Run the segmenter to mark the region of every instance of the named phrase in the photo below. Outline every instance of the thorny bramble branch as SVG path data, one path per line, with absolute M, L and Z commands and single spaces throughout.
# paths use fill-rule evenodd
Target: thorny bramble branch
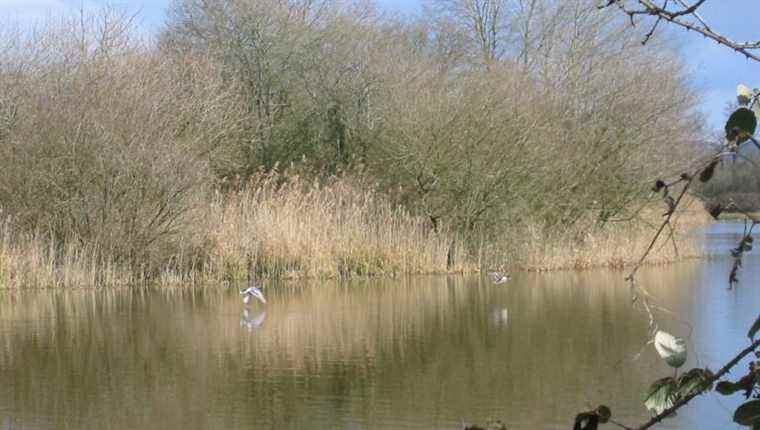
M 694 391 L 675 402 L 672 406 L 664 410 L 659 414 L 655 415 L 651 419 L 637 427 L 629 427 L 617 422 L 612 422 L 619 427 L 628 430 L 645 430 L 650 428 L 657 424 L 690 402 L 694 398 L 700 395 L 726 374 L 745 357 L 760 347 L 760 339 L 758 339 L 735 356 L 728 362 L 716 373 L 702 383 L 702 388 Z
M 722 150 L 716 153 L 692 172 L 682 173 L 679 178 L 669 183 L 659 180 L 655 184 L 654 192 L 664 191 L 663 199 L 668 207 L 664 215 L 664 219 L 646 250 L 625 279 L 630 283 L 634 304 L 639 298 L 637 290 L 641 292 L 643 296 L 640 302 L 648 316 L 650 331 L 654 331 L 656 327 L 655 319 L 652 310 L 655 306 L 649 300 L 652 296 L 645 289 L 637 288 L 634 278 L 667 226 L 672 229 L 671 221 L 679 205 L 696 177 L 703 182 L 710 181 L 719 162 L 724 156 L 735 154 L 741 145 L 729 144 L 726 150 Z M 690 402 L 693 398 L 707 391 L 712 385 L 728 372 L 743 358 L 760 347 L 760 340 L 756 340 L 749 346 L 740 352 L 716 373 L 702 384 L 701 388 L 678 400 L 670 407 L 653 417 L 648 421 L 636 427 L 630 427 L 614 421 L 610 421 L 621 428 L 629 430 L 642 430 L 650 428 Z M 738 247 L 731 251 L 735 259 L 734 266 L 729 277 L 729 285 L 733 286 L 738 280 L 737 273 L 741 265 L 741 257 L 744 252 L 750 249 L 752 230 L 760 221 L 746 212 L 741 211 L 751 223 Z M 685 183 L 674 200 L 668 193 L 669 188 L 681 182 Z M 756 139 L 750 135 L 746 142 L 758 146 Z M 723 208 L 718 208 L 717 212 L 711 211 L 711 215 L 717 218 Z
M 748 42 L 736 42 L 713 30 L 697 11 L 707 0 L 698 0 L 690 5 L 683 0 L 664 0 L 661 6 L 651 0 L 606 0 L 598 9 L 616 6 L 629 17 L 632 26 L 636 26 L 636 17 L 643 16 L 656 17 L 656 21 L 645 35 L 642 44 L 646 44 L 654 34 L 660 21 L 664 20 L 688 30 L 692 30 L 753 60 L 760 62 L 760 56 L 751 51 L 760 49 L 760 41 Z M 658 179 L 653 190 L 657 192 L 663 191 L 663 200 L 667 206 L 667 211 L 663 214 L 665 218 L 648 246 L 629 274 L 625 279 L 630 283 L 633 304 L 639 301 L 648 316 L 650 333 L 656 330 L 656 323 L 652 309 L 658 307 L 650 303 L 651 295 L 645 289 L 637 288 L 635 281 L 636 274 L 654 248 L 654 247 L 667 226 L 670 233 L 669 239 L 674 241 L 672 219 L 681 201 L 696 177 L 702 182 L 709 181 L 721 159 L 727 155 L 736 156 L 741 145 L 734 141 L 727 144 L 725 149 L 713 155 L 706 164 L 702 164 L 692 172 L 682 173 L 678 179 L 670 183 Z M 629 430 L 644 430 L 652 427 L 687 404 L 695 397 L 709 390 L 712 385 L 727 373 L 746 356 L 760 347 L 760 340 L 756 340 L 727 363 L 715 374 L 709 378 L 697 389 L 676 401 L 673 405 L 637 427 L 630 427 L 612 420 L 609 421 L 621 428 Z M 749 214 L 742 212 L 751 224 L 745 231 L 741 243 L 731 251 L 735 263 L 729 276 L 729 289 L 738 282 L 738 271 L 741 266 L 743 253 L 752 249 L 752 230 L 760 221 Z M 743 135 L 745 143 L 750 142 L 760 150 L 760 145 L 750 133 L 741 133 L 740 129 L 734 128 L 734 135 Z M 684 181 L 683 186 L 675 199 L 669 195 L 669 187 Z M 724 207 L 719 206 L 707 209 L 713 217 L 717 219 Z M 671 2 L 678 4 L 673 10 L 669 8 Z M 733 210 L 738 210 L 735 204 L 731 204 Z M 637 291 L 643 295 L 640 300 Z

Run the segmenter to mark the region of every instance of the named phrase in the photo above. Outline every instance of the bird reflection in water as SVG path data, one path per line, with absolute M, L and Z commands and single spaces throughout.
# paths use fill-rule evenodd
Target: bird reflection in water
M 252 331 L 261 327 L 266 319 L 266 311 L 261 311 L 252 315 L 249 309 L 245 308 L 242 313 L 240 321 L 240 326 L 248 329 L 248 331 Z
M 492 282 L 497 285 L 502 284 L 510 280 L 512 276 L 508 273 L 504 273 L 496 271 L 491 271 L 486 273 L 488 274 L 487 275 Z
M 508 308 L 503 308 L 501 309 L 497 309 L 493 312 L 492 317 L 494 322 L 496 326 L 504 326 L 508 325 Z

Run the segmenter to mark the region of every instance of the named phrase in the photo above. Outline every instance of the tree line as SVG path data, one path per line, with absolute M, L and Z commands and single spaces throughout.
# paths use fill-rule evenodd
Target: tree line
M 113 8 L 48 21 L 32 31 L 5 25 L 0 33 L 0 207 L 20 231 L 44 231 L 58 243 L 97 244 L 104 254 L 134 265 L 169 262 L 183 240 L 196 233 L 194 221 L 212 194 L 240 188 L 257 172 L 288 169 L 321 180 L 341 175 L 357 178 L 393 203 L 427 220 L 430 230 L 454 230 L 462 246 L 513 238 L 530 228 L 553 232 L 593 229 L 629 214 L 632 207 L 646 197 L 653 178 L 683 165 L 700 141 L 699 115 L 693 108 L 696 96 L 676 48 L 659 39 L 641 47 L 641 33 L 616 15 L 597 10 L 593 1 L 483 0 L 430 0 L 418 16 L 397 16 L 367 4 L 325 0 L 176 0 L 170 7 L 166 24 L 152 37 L 137 31 L 134 16 Z

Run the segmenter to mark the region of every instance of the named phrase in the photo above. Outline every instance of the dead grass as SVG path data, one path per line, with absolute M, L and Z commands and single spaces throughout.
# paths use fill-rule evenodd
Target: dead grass
M 523 243 L 510 244 L 510 249 L 504 252 L 508 267 L 518 270 L 539 271 L 566 270 L 583 270 L 595 268 L 605 268 L 622 269 L 636 263 L 649 245 L 662 220 L 660 206 L 656 203 L 642 210 L 638 219 L 629 222 L 609 223 L 605 228 L 587 229 L 582 230 L 576 229 L 548 234 L 535 226 L 530 226 L 522 230 Z M 689 235 L 693 230 L 712 222 L 709 216 L 701 207 L 701 203 L 695 199 L 691 198 L 686 200 L 674 219 L 674 235 L 666 234 L 655 244 L 653 252 L 648 256 L 645 264 L 652 265 L 672 263 L 679 260 L 704 256 L 704 251 L 699 242 Z
M 656 205 L 644 211 L 638 222 L 612 223 L 606 228 L 548 234 L 534 225 L 513 232 L 502 242 L 501 249 L 485 246 L 480 249 L 480 259 L 464 254 L 462 246 L 453 258 L 454 266 L 447 267 L 449 245 L 454 236 L 451 232 L 433 232 L 426 221 L 390 204 L 378 193 L 349 178 L 338 178 L 326 184 L 307 182 L 298 177 L 273 173 L 257 175 L 243 190 L 227 194 L 218 193 L 193 217 L 192 236 L 184 239 L 182 249 L 156 277 L 151 278 L 103 257 L 103 253 L 79 241 L 55 246 L 49 235 L 17 233 L 7 218 L 0 230 L 0 288 L 81 287 L 108 287 L 151 283 L 161 285 L 192 285 L 229 280 L 244 280 L 250 267 L 258 276 L 272 278 L 337 278 L 363 276 L 393 276 L 407 274 L 463 273 L 498 267 L 527 271 L 581 270 L 600 267 L 623 268 L 636 262 L 653 236 L 661 211 Z M 704 255 L 699 243 L 686 235 L 690 230 L 710 222 L 697 200 L 689 200 L 676 218 L 676 252 L 672 241 L 660 241 L 646 264 L 663 264 Z
M 210 206 L 208 235 L 211 247 L 207 269 L 213 277 L 226 276 L 236 277 L 245 276 L 249 260 L 258 275 L 285 278 L 332 278 L 356 275 L 388 275 L 444 273 L 473 271 L 477 268 L 463 255 L 453 255 L 453 267 L 447 267 L 448 249 L 453 237 L 449 232 L 434 233 L 424 219 L 412 215 L 405 209 L 393 206 L 378 193 L 353 185 L 350 178 L 337 179 L 326 185 L 306 182 L 297 177 L 286 178 L 276 173 L 257 176 L 245 190 L 226 196 L 217 196 Z
M 142 283 L 140 278 L 131 271 L 112 262 L 99 257 L 102 253 L 90 246 L 72 242 L 56 246 L 55 241 L 40 233 L 32 234 L 15 232 L 10 222 L 7 218 L 0 226 L 0 288 L 53 288 L 92 287 L 96 286 L 109 287 Z

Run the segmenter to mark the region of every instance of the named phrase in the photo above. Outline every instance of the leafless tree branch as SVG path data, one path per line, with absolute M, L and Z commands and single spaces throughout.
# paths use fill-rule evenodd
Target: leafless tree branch
M 633 7 L 625 0 L 609 0 L 599 6 L 600 10 L 615 5 L 630 18 L 632 25 L 635 25 L 635 16 L 650 16 L 658 18 L 651 30 L 645 36 L 642 43 L 647 43 L 656 29 L 659 21 L 664 20 L 681 27 L 700 34 L 743 55 L 748 59 L 760 62 L 760 56 L 752 51 L 760 48 L 760 41 L 737 42 L 721 33 L 714 31 L 697 11 L 707 0 L 700 0 L 690 6 L 684 0 L 676 0 L 682 9 L 674 10 L 669 10 L 667 0 L 660 6 L 649 0 L 636 0 L 637 7 Z M 694 18 L 694 22 L 682 19 L 688 17 Z

